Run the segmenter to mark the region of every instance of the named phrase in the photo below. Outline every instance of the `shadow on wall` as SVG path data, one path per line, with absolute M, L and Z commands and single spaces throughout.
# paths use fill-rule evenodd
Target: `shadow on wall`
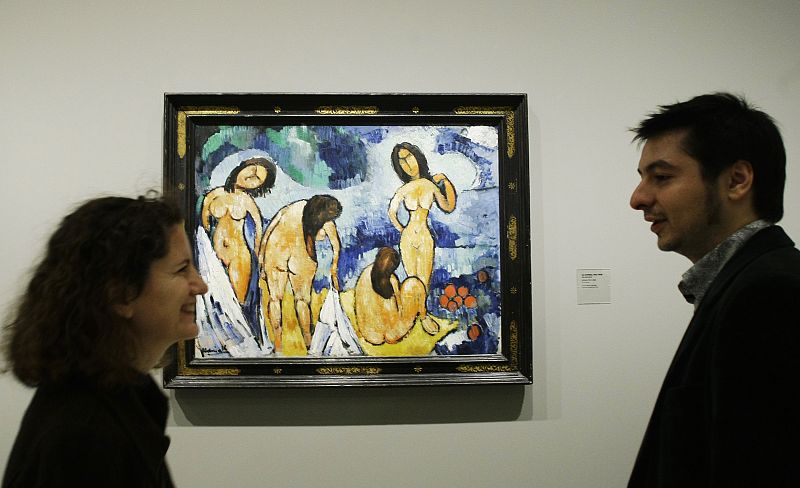
M 324 426 L 355 425 L 423 424 L 511 421 L 530 419 L 530 402 L 524 402 L 526 387 L 522 385 L 493 385 L 489 386 L 469 386 L 386 388 L 351 388 L 272 390 L 236 389 L 174 390 L 172 411 L 176 425 L 229 426 Z

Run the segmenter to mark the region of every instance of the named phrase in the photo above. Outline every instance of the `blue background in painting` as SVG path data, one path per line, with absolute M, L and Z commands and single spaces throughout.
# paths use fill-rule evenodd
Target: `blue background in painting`
M 206 128 L 195 136 L 200 143 L 195 161 L 197 202 L 198 209 L 203 195 L 216 186 L 221 186 L 232 169 L 243 159 L 265 154 L 272 158 L 279 168 L 278 178 L 272 192 L 255 200 L 262 212 L 264 229 L 277 210 L 286 204 L 318 194 L 332 194 L 343 204 L 343 213 L 336 221 L 341 243 L 339 278 L 344 289 L 352 288 L 362 269 L 373 261 L 377 248 L 384 246 L 398 247 L 400 236 L 387 217 L 388 203 L 392 195 L 403 183 L 393 171 L 390 158 L 391 150 L 397 142 L 407 141 L 419 146 L 427 157 L 432 175 L 442 171 L 454 184 L 459 194 L 455 212 L 446 214 L 434 205 L 429 215 L 429 224 L 435 243 L 435 257 L 427 308 L 432 315 L 459 320 L 463 331 L 471 324 L 477 324 L 485 331 L 478 340 L 450 347 L 438 346 L 436 352 L 440 354 L 455 354 L 497 352 L 497 338 L 481 319 L 484 314 L 500 315 L 498 150 L 496 138 L 485 145 L 470 138 L 469 127 L 352 126 L 293 126 L 279 127 L 227 126 Z M 448 283 L 467 286 L 479 300 L 477 309 L 459 308 L 455 313 L 440 307 L 439 298 Z M 328 241 L 318 243 L 319 265 L 314 287 L 318 292 L 329 285 L 328 272 L 332 253 Z M 488 270 L 489 282 L 478 283 L 475 275 L 482 270 Z M 407 214 L 402 207 L 398 215 L 400 222 L 406 222 Z M 401 280 L 405 277 L 402 265 L 397 274 Z

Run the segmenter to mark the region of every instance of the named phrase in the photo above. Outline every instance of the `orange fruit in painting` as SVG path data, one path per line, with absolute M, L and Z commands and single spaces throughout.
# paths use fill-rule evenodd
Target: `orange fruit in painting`
M 450 301 L 447 306 L 447 309 L 451 312 L 456 312 L 459 306 L 455 301 Z
M 464 286 L 460 286 L 457 291 L 459 296 L 463 298 L 464 297 L 466 297 L 469 293 L 469 291 L 468 287 Z
M 445 287 L 444 292 L 444 294 L 449 298 L 456 296 L 456 288 L 454 284 L 449 284 Z
M 468 295 L 464 300 L 464 305 L 468 308 L 476 308 L 477 306 L 477 300 L 474 296 L 470 295 Z
M 467 332 L 467 334 L 470 340 L 476 340 L 481 335 L 481 331 L 480 327 L 476 324 L 472 324 L 469 328 Z
M 456 296 L 451 300 L 454 302 L 460 307 L 463 303 L 463 300 L 461 296 Z
M 487 271 L 485 270 L 480 270 L 477 274 L 477 278 L 480 283 L 484 283 L 488 281 L 489 279 L 489 275 Z
M 439 301 L 441 307 L 446 309 L 449 301 L 449 298 L 445 295 L 441 295 Z

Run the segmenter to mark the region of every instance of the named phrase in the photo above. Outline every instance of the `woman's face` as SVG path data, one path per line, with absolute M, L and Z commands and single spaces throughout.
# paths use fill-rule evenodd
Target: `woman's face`
M 236 186 L 243 189 L 256 189 L 265 183 L 268 175 L 267 169 L 263 166 L 256 164 L 243 168 L 236 177 Z
M 164 351 L 175 342 L 195 337 L 198 332 L 195 316 L 196 296 L 205 293 L 208 289 L 194 265 L 187 237 L 182 225 L 175 225 L 167 233 L 168 250 L 165 256 L 151 263 L 147 279 L 141 292 L 134 300 L 125 305 L 123 316 L 128 319 L 139 341 L 140 346 L 149 351 Z
M 398 151 L 399 164 L 402 169 L 410 176 L 415 180 L 419 175 L 419 166 L 417 161 L 415 157 L 408 149 L 403 148 Z

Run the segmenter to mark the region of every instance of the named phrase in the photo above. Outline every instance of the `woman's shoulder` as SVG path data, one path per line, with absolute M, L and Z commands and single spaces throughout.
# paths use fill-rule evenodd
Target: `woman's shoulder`
M 123 442 L 126 435 L 125 419 L 131 420 L 131 412 L 143 417 L 148 413 L 138 406 L 147 403 L 152 408 L 161 410 L 167 407 L 160 404 L 153 408 L 153 397 L 165 402 L 154 383 L 152 385 L 137 378 L 135 383 L 111 387 L 100 386 L 91 382 L 82 380 L 61 382 L 39 386 L 24 415 L 20 431 L 31 437 L 38 437 L 51 443 L 59 443 L 73 439 L 93 440 L 98 443 L 109 442 Z
M 105 390 L 75 382 L 43 385 L 38 388 L 24 416 L 8 462 L 10 486 L 25 486 L 29 480 L 41 479 L 45 470 L 49 486 L 69 486 L 69 479 L 78 484 L 80 480 L 100 479 L 99 474 L 123 473 L 132 462 L 135 451 L 124 429 L 120 426 L 112 407 L 107 400 Z
M 38 387 L 23 417 L 15 445 L 19 449 L 24 452 L 47 452 L 61 448 L 72 448 L 89 444 L 113 444 L 116 437 L 113 416 L 106 407 L 101 394 L 95 389 L 85 384 L 75 383 L 44 384 Z
M 373 262 L 363 268 L 359 275 L 356 287 L 358 288 L 361 283 L 371 283 L 371 271 L 374 266 Z
M 84 382 L 65 382 L 53 384 L 47 384 L 39 386 L 26 412 L 26 417 L 31 417 L 44 427 L 49 428 L 65 427 L 65 433 L 71 429 L 81 430 L 85 427 L 92 428 L 98 423 L 104 423 L 109 415 L 107 403 L 103 389 Z
M 206 206 L 210 205 L 213 202 L 220 198 L 224 198 L 225 196 L 229 195 L 223 187 L 217 187 L 205 193 L 203 200 L 203 205 Z
M 293 223 L 298 222 L 302 219 L 304 210 L 308 200 L 300 200 L 288 204 L 283 207 L 277 212 L 276 217 L 280 217 L 286 223 Z

